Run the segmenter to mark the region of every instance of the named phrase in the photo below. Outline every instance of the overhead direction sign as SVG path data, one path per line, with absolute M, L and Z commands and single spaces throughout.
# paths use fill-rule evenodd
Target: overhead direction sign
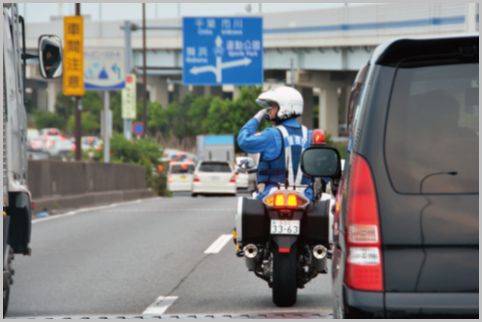
M 63 70 L 63 94 L 67 96 L 84 96 L 84 81 L 83 76 L 84 72 L 83 23 L 83 16 L 68 16 L 64 18 L 64 47 Z
M 84 74 L 85 90 L 100 90 L 104 91 L 119 90 L 123 89 L 125 86 L 125 69 L 124 48 L 86 48 L 84 51 L 85 61 Z
M 263 83 L 263 54 L 262 17 L 184 17 L 183 22 L 183 84 L 188 85 L 212 85 L 216 86 L 225 85 L 255 85 Z

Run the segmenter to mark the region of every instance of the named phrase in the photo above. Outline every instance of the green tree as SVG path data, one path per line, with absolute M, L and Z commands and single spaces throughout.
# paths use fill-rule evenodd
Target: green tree
M 122 133 L 123 131 L 122 107 L 121 98 L 121 92 L 117 91 L 116 92 L 112 92 L 110 98 L 110 106 L 112 111 L 113 121 L 113 131 L 116 132 Z
M 86 112 L 82 112 L 81 116 L 82 130 L 82 135 L 99 135 L 100 131 L 100 124 L 99 119 L 87 111 Z M 75 131 L 75 118 L 72 114 L 68 119 L 66 129 L 67 133 L 73 134 Z
M 37 112 L 34 116 L 34 121 L 36 128 L 40 129 L 53 127 L 54 128 L 58 128 L 62 130 L 64 129 L 65 121 L 62 116 L 59 115 L 55 113 L 49 112 Z
M 168 113 L 167 109 L 162 107 L 159 102 L 149 102 L 148 109 L 148 131 L 150 135 L 155 136 L 157 132 L 165 136 L 169 133 L 169 124 Z

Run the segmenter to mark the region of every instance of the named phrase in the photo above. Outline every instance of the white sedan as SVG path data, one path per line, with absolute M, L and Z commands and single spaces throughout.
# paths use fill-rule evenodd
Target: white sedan
M 193 178 L 194 165 L 193 163 L 179 162 L 170 163 L 168 173 L 168 181 L 167 186 L 169 191 L 174 192 L 187 191 L 191 191 Z
M 200 194 L 227 194 L 236 195 L 236 179 L 235 174 L 230 164 L 224 161 L 200 161 L 197 165 L 194 174 L 192 186 L 192 196 L 196 196 Z

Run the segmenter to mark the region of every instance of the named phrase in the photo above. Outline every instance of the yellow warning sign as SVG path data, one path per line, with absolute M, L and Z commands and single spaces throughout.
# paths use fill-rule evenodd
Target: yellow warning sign
M 83 16 L 66 16 L 64 19 L 64 53 L 63 64 L 64 68 L 63 73 L 63 93 L 67 96 L 84 96 L 84 55 L 83 51 L 84 47 L 83 40 Z

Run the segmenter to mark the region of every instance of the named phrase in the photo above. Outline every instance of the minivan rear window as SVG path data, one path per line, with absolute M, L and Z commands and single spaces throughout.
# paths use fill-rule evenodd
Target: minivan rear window
M 391 95 L 385 139 L 385 157 L 389 174 L 393 187 L 397 192 L 414 194 L 435 193 L 478 193 L 478 165 L 479 103 L 478 94 L 479 90 L 478 63 L 473 63 L 461 64 L 399 68 L 396 73 Z
M 202 163 L 199 169 L 199 171 L 204 172 L 231 172 L 231 169 L 228 163 L 222 162 L 210 162 L 208 163 Z
M 170 169 L 170 173 L 173 174 L 192 174 L 194 171 L 194 165 L 190 164 L 179 164 L 177 165 L 172 165 Z

